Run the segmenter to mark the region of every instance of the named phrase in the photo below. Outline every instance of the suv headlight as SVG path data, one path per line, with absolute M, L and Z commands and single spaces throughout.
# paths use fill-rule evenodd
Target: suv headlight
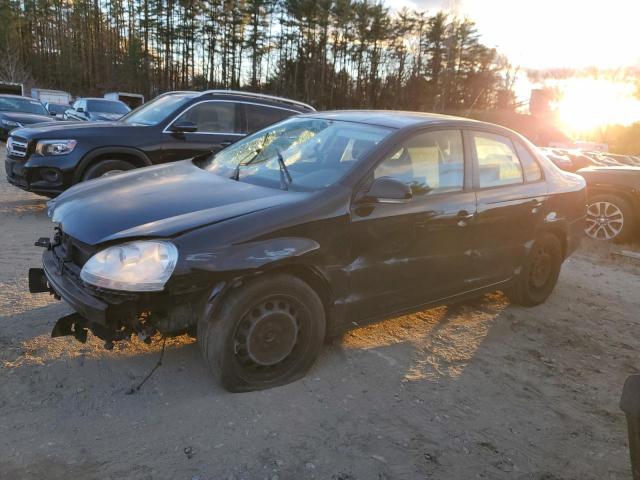
M 21 126 L 21 124 L 15 121 L 2 119 L 0 122 L 1 122 L 3 126 L 10 128 L 22 127 Z
M 36 153 L 43 156 L 50 155 L 63 155 L 71 153 L 77 145 L 77 140 L 43 140 L 38 142 L 35 149 Z
M 178 258 L 177 248 L 172 243 L 164 241 L 135 241 L 109 247 L 97 253 L 86 262 L 81 271 L 80 278 L 91 285 L 110 289 L 139 292 L 146 291 L 161 291 L 175 268 Z

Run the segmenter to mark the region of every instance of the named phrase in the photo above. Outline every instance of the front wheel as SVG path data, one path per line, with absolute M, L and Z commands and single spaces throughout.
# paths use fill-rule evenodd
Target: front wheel
M 136 167 L 129 162 L 122 160 L 114 159 L 112 160 L 102 160 L 89 167 L 85 174 L 83 176 L 83 181 L 94 179 L 102 177 L 106 177 L 119 174 L 132 169 Z
M 323 343 L 325 331 L 325 314 L 322 302 L 314 290 L 299 278 L 284 274 L 262 276 L 246 283 L 227 294 L 213 317 L 199 319 L 197 337 L 205 360 L 211 372 L 220 378 L 225 388 L 233 392 L 251 391 L 270 388 L 292 382 L 304 376 L 315 360 Z
M 563 260 L 561 244 L 557 236 L 544 232 L 535 241 L 525 260 L 520 273 L 514 284 L 506 293 L 513 303 L 525 306 L 535 306 L 544 302 L 552 292 L 557 282 Z

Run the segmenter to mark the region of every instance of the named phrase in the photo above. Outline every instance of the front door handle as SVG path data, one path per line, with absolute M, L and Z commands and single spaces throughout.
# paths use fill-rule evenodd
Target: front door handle
M 463 227 L 467 226 L 469 220 L 470 220 L 474 217 L 474 213 L 470 213 L 466 210 L 463 209 L 458 212 L 457 216 L 458 220 L 457 224 L 459 227 Z

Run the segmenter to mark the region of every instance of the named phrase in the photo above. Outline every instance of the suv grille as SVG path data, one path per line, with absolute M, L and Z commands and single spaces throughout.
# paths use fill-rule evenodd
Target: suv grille
M 14 157 L 24 158 L 27 156 L 28 146 L 28 140 L 20 137 L 15 137 L 11 136 L 8 140 L 6 146 L 8 155 Z

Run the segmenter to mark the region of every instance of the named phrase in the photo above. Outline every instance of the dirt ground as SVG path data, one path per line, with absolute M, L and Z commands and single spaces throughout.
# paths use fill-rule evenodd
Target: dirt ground
M 137 395 L 125 394 L 150 371 L 159 356 L 160 344 L 127 343 L 107 352 L 95 338 L 84 345 L 70 339 L 50 339 L 50 331 L 56 319 L 71 310 L 45 294 L 31 295 L 27 292 L 27 269 L 39 265 L 40 250 L 32 244 L 38 237 L 51 235 L 52 227 L 45 215 L 45 200 L 7 185 L 3 171 L 0 183 L 0 479 L 8 479 L 386 479 L 629 479 L 630 475 L 624 417 L 617 407 L 623 382 L 629 374 L 640 373 L 640 263 L 614 260 L 607 245 L 587 243 L 564 264 L 558 286 L 546 305 L 529 309 L 510 306 L 500 292 L 463 305 L 433 309 L 354 330 L 329 344 L 308 376 L 292 385 L 258 393 L 228 394 L 206 372 L 195 341 L 186 337 L 168 342 L 164 363 Z

